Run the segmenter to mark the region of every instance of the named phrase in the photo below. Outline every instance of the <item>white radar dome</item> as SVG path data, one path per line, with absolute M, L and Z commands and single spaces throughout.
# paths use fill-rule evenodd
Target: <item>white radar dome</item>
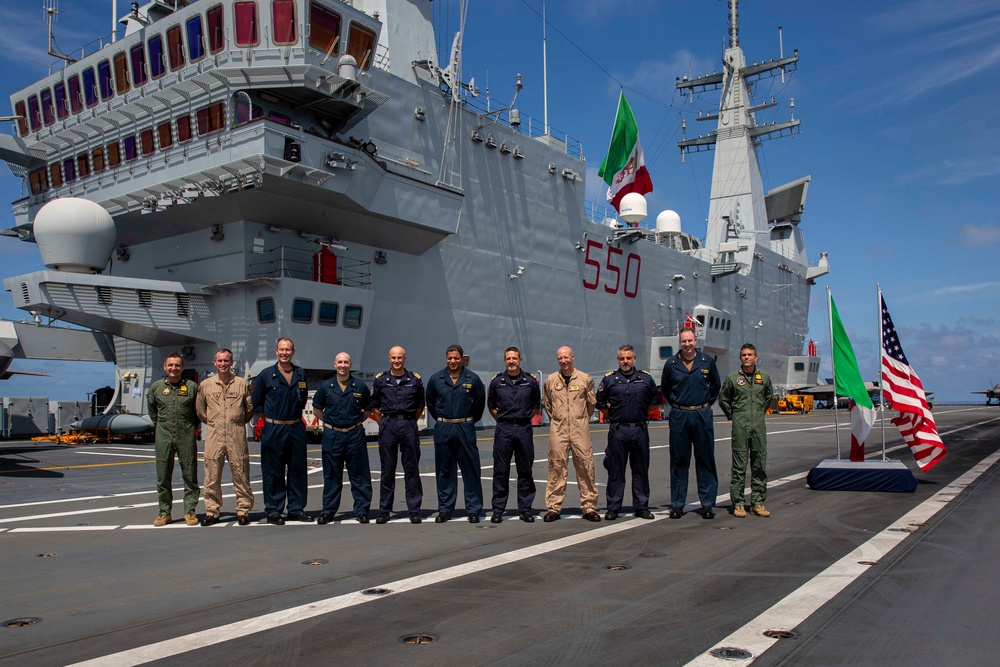
M 358 64 L 355 58 L 349 54 L 346 54 L 340 58 L 338 66 L 338 75 L 346 79 L 353 80 L 357 79 Z
M 647 204 L 645 198 L 641 194 L 632 192 L 624 195 L 620 202 L 619 217 L 625 222 L 636 225 L 646 219 L 647 215 Z
M 98 204 L 89 200 L 77 198 L 58 198 L 44 205 L 36 214 L 33 225 L 33 231 L 44 265 L 55 270 L 77 273 L 97 273 L 103 270 L 107 265 L 116 241 L 116 229 L 112 218 L 106 210 Z
M 682 231 L 680 215 L 672 210 L 665 210 L 658 215 L 656 219 L 656 228 L 657 232 L 676 232 L 678 233 Z

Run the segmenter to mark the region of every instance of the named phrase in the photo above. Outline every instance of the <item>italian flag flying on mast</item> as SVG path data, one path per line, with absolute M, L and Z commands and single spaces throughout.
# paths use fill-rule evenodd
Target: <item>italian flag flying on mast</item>
M 598 175 L 608 184 L 607 201 L 618 211 L 622 196 L 632 192 L 645 194 L 653 190 L 652 183 L 645 165 L 643 152 L 638 135 L 638 130 L 634 115 L 623 93 L 621 93 L 612 136 L 607 155 L 602 164 Z
M 859 369 L 854 351 L 831 295 L 829 299 L 832 335 L 833 368 L 835 379 L 835 395 L 851 398 L 855 405 L 850 409 L 851 420 L 851 444 L 850 461 L 864 461 L 864 442 L 876 419 L 876 413 Z

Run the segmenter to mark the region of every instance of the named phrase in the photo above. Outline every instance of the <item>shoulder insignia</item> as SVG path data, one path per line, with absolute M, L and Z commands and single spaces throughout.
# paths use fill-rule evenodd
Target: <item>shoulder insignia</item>
M 610 371 L 606 373 L 605 376 L 606 377 L 613 375 L 616 372 L 614 371 Z
M 378 379 L 379 378 L 383 375 L 384 375 L 385 371 L 383 371 L 375 374 L 374 378 Z
M 646 375 L 650 375 L 650 373 L 648 371 L 644 370 L 640 370 L 639 372 L 644 374 Z
M 416 372 L 412 372 L 412 374 L 416 379 L 420 380 L 421 378 L 421 376 Z
M 537 382 L 537 378 L 535 374 L 531 373 L 528 373 L 529 376 Z
M 491 381 L 496 379 L 502 374 L 500 373 L 496 373 L 491 379 Z

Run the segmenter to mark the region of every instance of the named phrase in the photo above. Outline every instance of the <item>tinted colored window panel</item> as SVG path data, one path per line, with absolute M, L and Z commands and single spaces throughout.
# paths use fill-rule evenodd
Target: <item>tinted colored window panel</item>
M 272 24 L 273 42 L 278 45 L 294 44 L 297 40 L 297 36 L 295 20 L 295 4 L 294 0 L 272 0 Z
M 110 167 L 117 167 L 121 162 L 121 151 L 119 142 L 115 141 L 107 145 L 107 153 L 108 163 Z
M 255 46 L 259 43 L 258 16 L 257 3 L 254 1 L 240 1 L 234 3 L 234 9 L 236 29 L 235 39 L 237 47 L 250 47 Z
M 50 166 L 50 172 L 52 187 L 56 188 L 60 187 L 63 183 L 62 177 L 61 166 L 58 162 Z
M 166 71 L 165 64 L 165 56 L 163 46 L 163 39 L 161 35 L 157 35 L 149 39 L 148 45 L 150 72 L 152 78 L 155 79 L 163 75 Z
M 64 83 L 60 82 L 53 86 L 55 111 L 58 119 L 64 119 L 68 117 L 69 113 L 66 95 L 66 88 Z
M 158 126 L 157 131 L 159 145 L 161 150 L 171 147 L 173 143 L 173 141 L 170 122 L 165 122 Z
M 251 118 L 252 106 L 245 94 L 240 93 L 235 96 L 234 105 L 235 105 L 234 116 L 234 124 L 237 125 L 248 122 Z
M 115 80 L 116 89 L 118 94 L 122 94 L 128 91 L 130 87 L 129 80 L 129 76 L 126 53 L 119 53 L 114 56 L 113 60 L 114 64 Z
M 224 21 L 223 8 L 220 4 L 207 11 L 206 16 L 208 32 L 209 52 L 212 54 L 222 51 L 225 45 L 224 38 Z
M 343 326 L 346 328 L 360 328 L 362 324 L 363 308 L 359 305 L 346 305 L 344 309 L 343 322 Z
M 318 324 L 332 326 L 337 324 L 339 309 L 339 304 L 334 302 L 320 302 L 317 320 Z
M 337 14 L 315 2 L 311 2 L 309 8 L 309 18 L 310 28 L 309 41 L 310 45 L 325 53 L 330 52 L 336 53 L 335 40 L 339 48 L 339 39 L 341 23 L 341 17 Z
M 801 372 L 805 370 L 805 366 L 803 362 L 795 362 L 794 366 L 794 370 L 797 372 Z
M 359 24 L 351 23 L 348 34 L 348 42 L 347 53 L 354 57 L 359 65 L 365 69 L 369 68 L 372 61 L 372 51 L 374 47 L 375 39 L 375 33 Z
M 152 155 L 155 151 L 154 134 L 152 128 L 148 128 L 140 131 L 140 149 L 143 156 L 147 156 Z
M 110 100 L 114 94 L 112 87 L 111 70 L 111 64 L 107 59 L 99 63 L 97 68 L 98 76 L 98 86 L 101 100 L 104 101 Z
M 673 356 L 674 352 L 672 346 L 659 346 L 659 359 L 668 359 Z
M 168 56 L 169 66 L 172 71 L 179 69 L 184 65 L 183 43 L 180 26 L 174 26 L 167 31 L 168 51 Z
M 80 178 L 87 178 L 90 174 L 90 169 L 89 156 L 87 153 L 83 153 L 77 156 L 77 169 Z
M 313 305 L 313 301 L 307 299 L 297 298 L 293 300 L 292 317 L 292 322 L 303 323 L 311 323 L 312 319 Z
M 106 169 L 105 156 L 105 149 L 102 147 L 98 147 L 92 150 L 93 168 L 95 173 L 104 171 Z
M 178 143 L 184 143 L 191 140 L 193 137 L 192 132 L 190 115 L 185 115 L 177 118 L 177 131 Z
M 257 312 L 259 323 L 274 323 L 276 319 L 274 300 L 270 297 L 258 299 L 257 304 Z
M 93 68 L 86 68 L 83 73 L 83 90 L 85 103 L 87 107 L 94 107 L 98 102 L 96 78 L 95 72 Z
M 203 136 L 210 133 L 218 131 L 224 128 L 224 112 L 225 108 L 223 103 L 219 103 L 199 109 L 197 113 L 198 131 L 199 136 Z
M 43 121 L 45 126 L 52 125 L 55 121 L 52 102 L 52 91 L 46 88 L 42 91 L 40 95 L 42 115 Z
M 32 194 L 40 194 L 45 192 L 49 189 L 48 172 L 46 168 L 42 168 L 30 173 L 29 176 L 30 189 Z
M 138 156 L 138 151 L 136 138 L 134 135 L 130 135 L 124 138 L 123 142 L 125 161 L 134 161 Z
M 63 161 L 63 169 L 65 176 L 66 183 L 74 182 L 76 179 L 76 167 L 74 158 L 69 158 Z
M 141 43 L 134 46 L 130 49 L 133 82 L 137 87 L 145 84 L 147 80 L 145 46 Z
M 68 80 L 68 96 L 70 108 L 72 113 L 76 114 L 81 112 L 83 108 L 82 91 L 80 80 L 78 75 L 72 75 Z
M 187 33 L 190 61 L 194 62 L 202 58 L 205 54 L 203 38 L 203 28 L 202 17 L 199 15 L 191 18 L 187 22 Z
M 37 96 L 33 95 L 28 97 L 28 117 L 30 124 L 31 131 L 38 131 L 42 128 L 39 104 Z
M 18 116 L 17 121 L 18 131 L 21 136 L 25 136 L 28 134 L 27 113 L 25 102 L 21 101 L 15 102 L 15 115 Z

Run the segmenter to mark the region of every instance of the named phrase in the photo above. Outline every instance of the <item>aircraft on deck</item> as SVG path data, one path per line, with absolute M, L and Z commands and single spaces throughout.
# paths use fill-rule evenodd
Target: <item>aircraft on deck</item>
M 984 394 L 986 397 L 986 405 L 990 405 L 992 400 L 996 400 L 998 405 L 1000 405 L 1000 384 L 995 384 L 992 388 L 984 390 L 969 392 L 972 394 Z

